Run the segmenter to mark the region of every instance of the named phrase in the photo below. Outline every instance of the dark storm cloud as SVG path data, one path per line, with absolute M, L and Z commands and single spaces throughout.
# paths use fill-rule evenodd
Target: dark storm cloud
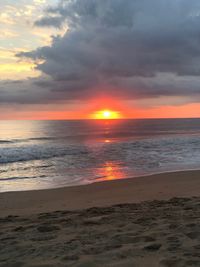
M 43 60 L 43 63 L 37 64 L 37 69 L 51 78 L 51 82 L 41 81 L 35 81 L 34 85 L 45 91 L 48 87 L 51 95 L 55 94 L 56 98 L 64 96 L 68 99 L 80 99 L 93 94 L 97 90 L 104 90 L 108 93 L 119 95 L 125 98 L 134 97 L 142 98 L 146 97 L 173 96 L 196 96 L 200 94 L 200 88 L 197 83 L 200 73 L 200 0 L 194 0 L 110 0 L 68 0 L 60 2 L 57 6 L 47 8 L 45 16 L 35 23 L 39 26 L 69 27 L 67 31 L 63 36 L 54 37 L 50 46 L 41 47 L 34 51 L 17 54 L 18 56 L 30 58 L 34 60 Z
M 100 87 L 95 89 L 95 95 L 90 86 L 86 86 L 78 82 L 74 82 L 68 83 L 66 88 L 65 82 L 52 80 L 43 78 L 38 79 L 36 78 L 27 80 L 17 86 L 12 81 L 0 82 L 0 103 L 38 104 L 45 104 L 58 102 L 80 100 L 87 101 L 92 96 L 98 95 L 98 91 L 108 94 L 109 96 L 118 97 L 128 100 L 133 99 L 156 98 L 164 96 L 182 96 L 188 99 L 184 99 L 184 103 L 195 102 L 200 102 L 199 77 L 182 77 L 184 76 L 178 77 L 172 74 L 167 74 L 161 75 L 161 74 L 155 77 L 146 77 L 145 79 L 141 77 L 117 78 L 110 81 L 110 87 L 108 84 L 100 85 Z

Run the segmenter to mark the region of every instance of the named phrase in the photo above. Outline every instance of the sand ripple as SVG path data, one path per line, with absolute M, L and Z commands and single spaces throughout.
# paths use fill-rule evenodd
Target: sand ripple
M 52 266 L 61 267 L 73 266 L 80 267 L 115 267 L 129 267 L 161 266 L 165 267 L 200 266 L 200 198 L 174 198 L 168 201 L 157 201 L 145 202 L 138 204 L 125 204 L 102 208 L 91 208 L 86 210 L 74 211 L 59 211 L 23 217 L 11 216 L 0 219 L 0 266 L 11 267 L 29 266 L 52 267 Z

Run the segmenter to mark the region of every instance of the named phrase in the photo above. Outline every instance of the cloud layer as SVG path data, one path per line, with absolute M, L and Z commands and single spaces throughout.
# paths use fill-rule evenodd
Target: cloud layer
M 43 27 L 68 28 L 64 36 L 54 36 L 50 46 L 41 47 L 33 51 L 20 53 L 18 55 L 38 62 L 36 69 L 42 72 L 45 78 L 30 80 L 35 91 L 40 90 L 40 100 L 36 97 L 31 97 L 30 102 L 59 100 L 64 98 L 70 100 L 84 99 L 97 93 L 120 96 L 126 98 L 151 98 L 163 96 L 187 96 L 189 102 L 196 101 L 200 96 L 199 78 L 200 72 L 200 0 L 194 0 L 117 0 L 61 0 L 57 6 L 49 7 L 42 18 L 34 23 L 38 26 Z M 6 101 L 3 96 L 0 101 Z M 16 101 L 19 98 L 13 97 Z

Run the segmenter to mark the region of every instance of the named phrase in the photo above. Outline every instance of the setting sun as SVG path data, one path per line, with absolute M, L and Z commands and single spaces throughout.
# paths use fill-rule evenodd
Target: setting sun
M 102 114 L 104 118 L 110 118 L 112 114 L 111 113 L 110 111 L 106 110 L 102 112 L 104 113 Z
M 106 109 L 107 110 L 102 110 L 95 112 L 92 116 L 93 119 L 118 119 L 122 118 L 122 116 L 119 112 Z

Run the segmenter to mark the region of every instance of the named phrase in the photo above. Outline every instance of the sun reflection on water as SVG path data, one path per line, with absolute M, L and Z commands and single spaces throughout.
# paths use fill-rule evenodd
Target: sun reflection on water
M 99 175 L 97 176 L 102 177 L 97 180 L 101 181 L 105 181 L 112 180 L 121 179 L 125 177 L 125 174 L 123 170 L 120 166 L 119 163 L 112 162 L 110 161 L 106 161 L 102 167 L 99 171 Z

